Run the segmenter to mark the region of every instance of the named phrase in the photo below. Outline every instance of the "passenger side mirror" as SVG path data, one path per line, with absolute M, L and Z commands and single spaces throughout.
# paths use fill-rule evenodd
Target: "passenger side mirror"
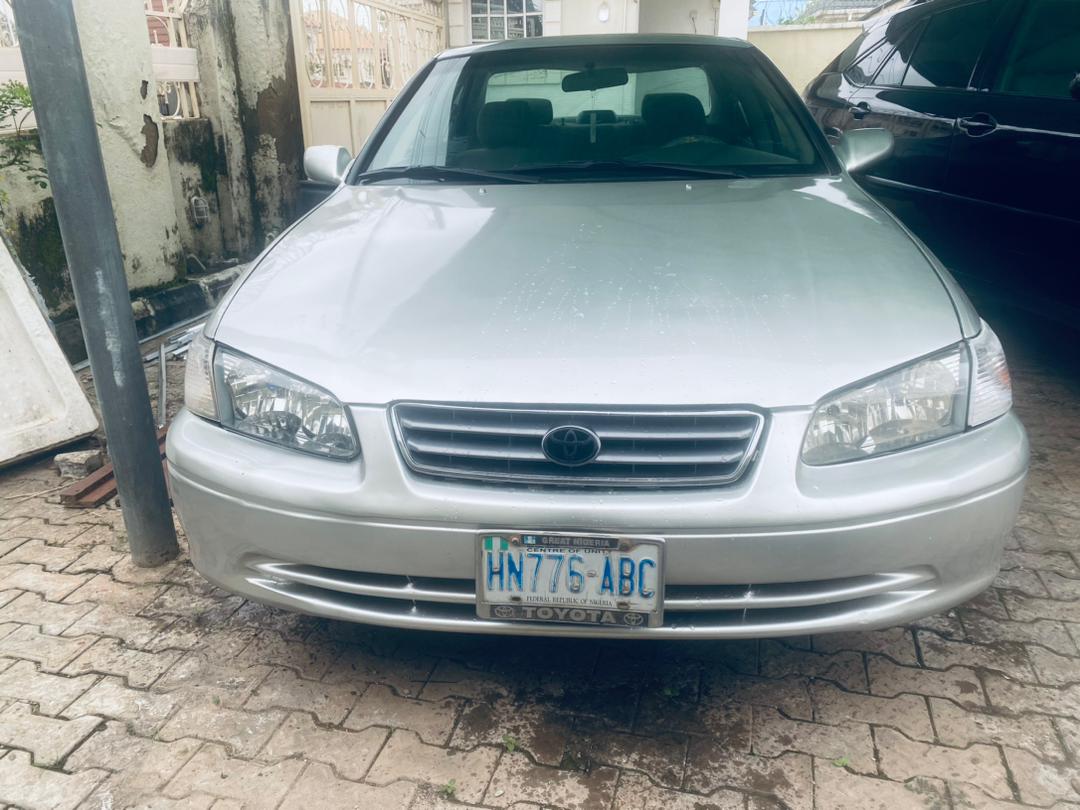
M 352 159 L 348 150 L 341 146 L 327 145 L 320 145 L 307 148 L 304 153 L 303 160 L 304 170 L 307 178 L 313 182 L 332 185 L 338 185 L 343 179 L 348 166 Z
M 864 169 L 890 155 L 894 146 L 894 139 L 890 131 L 879 128 L 850 129 L 840 138 L 834 149 L 847 171 L 853 173 Z

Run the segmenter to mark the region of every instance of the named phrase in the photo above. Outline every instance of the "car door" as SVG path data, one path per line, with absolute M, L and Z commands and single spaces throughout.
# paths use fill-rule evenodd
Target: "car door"
M 1008 261 L 1014 275 L 1023 261 L 1024 273 L 1053 268 L 1039 284 L 1054 297 L 1070 294 L 1074 304 L 1080 302 L 1076 253 L 1080 237 L 1080 90 L 1080 4 L 1076 0 L 1029 0 L 1015 4 L 1014 13 L 1002 19 L 1002 27 L 991 49 L 993 57 L 979 78 L 975 100 L 958 119 L 955 139 L 950 157 L 947 190 L 969 204 L 965 213 L 973 229 L 994 234 L 999 255 Z
M 872 190 L 896 189 L 911 192 L 942 193 L 946 187 L 950 152 L 957 118 L 968 109 L 973 94 L 971 82 L 976 66 L 1004 3 L 1000 0 L 969 0 L 916 7 L 921 12 L 902 33 L 888 57 L 884 59 L 869 83 L 851 94 L 849 114 L 859 127 L 882 127 L 892 132 L 896 143 L 891 158 L 874 165 L 865 177 Z

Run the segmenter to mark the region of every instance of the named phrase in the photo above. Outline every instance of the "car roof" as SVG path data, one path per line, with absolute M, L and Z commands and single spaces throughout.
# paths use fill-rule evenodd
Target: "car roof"
M 446 50 L 439 54 L 438 59 L 451 58 L 470 54 L 535 49 L 543 49 L 574 46 L 633 45 L 708 45 L 735 48 L 750 48 L 754 47 L 744 40 L 736 38 L 698 35 L 662 34 L 610 34 L 602 35 L 549 36 L 504 40 L 477 44 Z

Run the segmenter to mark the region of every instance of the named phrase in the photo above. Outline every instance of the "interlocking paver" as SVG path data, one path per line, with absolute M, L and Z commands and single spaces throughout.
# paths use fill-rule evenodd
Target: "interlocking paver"
M 796 650 L 774 641 L 767 640 L 762 643 L 761 654 L 761 675 L 778 678 L 790 675 L 808 676 L 833 682 L 850 691 L 867 691 L 867 678 L 862 654 L 851 650 L 845 650 L 833 653 L 821 653 L 805 650 Z
M 843 691 L 834 685 L 825 683 L 813 683 L 811 687 L 814 709 L 814 721 L 834 725 L 848 721 L 894 727 L 913 739 L 934 741 L 934 731 L 925 697 L 918 695 L 903 694 L 893 698 L 886 698 Z
M 32 751 L 34 765 L 46 767 L 56 766 L 90 734 L 102 721 L 96 717 L 82 717 L 72 720 L 57 719 L 35 713 L 30 704 L 16 701 L 0 711 L 0 746 L 18 747 Z
M 374 727 L 355 732 L 341 729 L 320 727 L 306 714 L 296 712 L 289 715 L 278 728 L 260 753 L 260 758 L 268 761 L 297 756 L 331 765 L 345 778 L 358 781 L 362 779 L 384 744 L 390 732 L 385 728 Z
M 663 786 L 680 787 L 683 777 L 683 763 L 689 740 L 684 734 L 656 733 L 645 736 L 594 726 L 585 721 L 568 741 L 564 762 L 589 771 L 598 764 L 640 771 L 649 774 L 654 781 Z
M 227 757 L 225 747 L 206 743 L 180 770 L 163 789 L 164 796 L 180 799 L 193 794 L 203 793 L 244 802 L 257 797 L 257 805 L 273 807 L 282 799 L 305 765 L 300 759 L 287 759 L 271 765 Z
M 44 633 L 51 635 L 59 635 L 69 628 L 79 619 L 94 608 L 92 604 L 70 605 L 46 600 L 37 594 L 30 592 L 22 592 L 19 596 L 0 607 L 0 622 L 13 622 L 39 626 Z M 75 633 L 72 635 L 83 635 L 83 633 Z
M 53 672 L 59 671 L 95 643 L 96 638 L 90 635 L 68 638 L 44 634 L 34 625 L 17 625 L 15 629 L 0 638 L 0 655 L 37 661 L 42 670 Z
M 40 671 L 38 666 L 29 660 L 16 661 L 0 673 L 0 699 L 6 698 L 20 700 L 37 704 L 42 714 L 55 715 L 90 688 L 96 680 L 95 676 L 90 675 L 74 678 L 60 676 Z
M 63 711 L 63 716 L 76 717 L 87 713 L 122 721 L 135 733 L 142 736 L 151 736 L 157 731 L 179 702 L 179 698 L 171 694 L 164 694 L 131 688 L 125 685 L 121 677 L 109 676 L 100 679 L 86 690 Z M 76 681 L 93 681 L 95 676 L 83 676 Z
M 940 742 L 950 746 L 965 747 L 975 742 L 1009 745 L 1027 750 L 1045 759 L 1060 760 L 1064 758 L 1064 754 L 1055 734 L 1051 719 L 1044 716 L 1031 714 L 1012 716 L 967 710 L 960 707 L 948 700 L 937 698 L 930 698 L 931 709 Z
M 273 669 L 255 689 L 244 705 L 248 711 L 257 711 L 268 708 L 302 709 L 314 713 L 320 722 L 333 725 L 341 723 L 354 705 L 361 690 L 346 684 L 330 684 L 301 678 L 290 670 Z
M 991 704 L 1004 713 L 1037 712 L 1046 714 L 1061 715 L 1080 719 L 1080 684 L 1064 687 L 1046 687 L 1027 685 L 1022 685 L 998 675 L 988 674 L 984 681 Z
M 873 632 L 845 633 L 835 633 L 815 637 L 813 641 L 813 649 L 818 652 L 836 652 L 850 650 L 879 653 L 888 657 L 899 663 L 914 666 L 919 664 L 912 631 L 905 627 L 896 627 Z
M 793 720 L 785 717 L 774 709 L 755 707 L 753 729 L 753 750 L 755 754 L 774 757 L 789 751 L 795 751 L 832 759 L 842 759 L 854 771 L 867 774 L 876 774 L 877 770 L 874 752 L 874 745 L 869 726 L 861 723 L 846 722 L 835 725 L 829 725 Z
M 996 619 L 972 610 L 961 610 L 960 614 L 968 641 L 981 644 L 991 644 L 999 641 L 1014 642 L 1027 642 L 1044 646 L 1061 654 L 1079 656 L 1080 652 L 1063 622 L 1050 620 L 1039 620 L 1026 622 Z
M 99 807 L 129 807 L 152 801 L 161 789 L 195 753 L 203 743 L 198 740 L 186 739 L 168 743 L 133 735 L 120 722 L 108 722 L 104 728 L 91 736 L 65 763 L 65 768 L 76 772 L 89 769 L 111 770 L 112 775 L 98 786 L 91 796 L 90 803 Z
M 373 726 L 382 726 L 405 729 L 415 732 L 424 742 L 434 745 L 445 744 L 449 739 L 458 710 L 454 700 L 431 701 L 400 697 L 387 687 L 375 684 L 369 687 L 356 703 L 343 724 L 347 728 L 359 730 Z
M 479 802 L 495 768 L 500 752 L 493 747 L 480 747 L 467 752 L 448 749 L 424 743 L 418 735 L 409 730 L 396 730 L 392 734 L 369 771 L 367 781 L 377 785 L 388 785 L 400 779 L 405 779 L 440 786 L 448 785 L 453 779 L 455 796 L 466 802 Z
M 916 777 L 906 781 L 894 781 L 853 773 L 828 761 L 815 759 L 815 802 L 817 807 L 832 810 L 947 810 L 949 803 L 946 787 L 940 780 Z
M 631 772 L 623 772 L 620 777 L 612 810 L 744 810 L 746 797 L 741 792 L 719 789 L 707 797 L 656 786 L 646 776 Z
M 975 668 L 992 669 L 1003 673 L 1015 679 L 1030 681 L 1034 679 L 1034 673 L 1025 648 L 1021 644 L 1000 641 L 990 645 L 975 644 L 941 638 L 934 633 L 918 632 L 917 636 L 924 666 L 935 669 L 946 669 L 958 664 Z
M 85 553 L 83 548 L 49 544 L 39 539 L 28 539 L 3 556 L 4 564 L 23 563 L 41 566 L 46 572 L 57 572 L 66 568 Z
M 9 565 L 0 565 L 0 590 L 15 589 L 37 593 L 50 601 L 58 601 L 85 584 L 89 577 L 88 575 L 77 575 L 47 571 L 40 565 L 17 563 Z
M 811 720 L 813 711 L 809 690 L 809 679 L 801 676 L 790 676 L 779 680 L 762 678 L 755 676 L 734 676 L 724 673 L 708 678 L 703 689 L 703 701 L 707 703 L 738 703 L 778 707 L 787 716 L 798 719 Z
M 813 771 L 811 757 L 797 753 L 786 753 L 776 757 L 767 757 L 733 752 L 719 742 L 692 738 L 689 749 L 685 787 L 696 792 L 709 793 L 720 788 L 735 788 L 778 798 L 793 810 L 811 807 L 813 791 Z
M 308 810 L 315 807 L 330 808 L 352 808 L 356 810 L 365 810 L 371 808 L 404 808 L 409 806 L 417 791 L 417 786 L 404 782 L 378 787 L 337 778 L 328 766 L 312 762 L 305 769 L 280 806 L 281 810 Z
M 195 737 L 228 746 L 231 754 L 243 758 L 251 758 L 271 736 L 284 717 L 284 713 L 277 710 L 252 713 L 223 707 L 200 701 L 182 706 L 156 734 L 159 739 L 170 741 L 188 737 Z
M 965 748 L 953 748 L 914 741 L 891 729 L 879 729 L 875 733 L 882 773 L 895 780 L 905 781 L 914 777 L 926 777 L 952 781 L 966 782 L 979 786 L 991 796 L 1000 799 L 1010 799 L 1012 794 L 1001 753 L 996 746 L 974 743 Z
M 148 687 L 162 675 L 182 654 L 178 651 L 150 652 L 127 646 L 122 642 L 113 638 L 99 638 L 94 644 L 65 667 L 65 674 L 76 675 L 87 672 L 115 675 L 122 677 L 133 687 Z
M 451 745 L 458 748 L 471 748 L 481 744 L 504 746 L 509 739 L 511 747 L 519 747 L 525 750 L 539 763 L 557 766 L 562 759 L 571 731 L 571 719 L 547 703 L 514 701 L 503 698 L 490 703 L 472 703 L 464 708 L 454 730 Z
M 66 810 L 77 807 L 82 801 L 108 773 L 101 770 L 87 770 L 72 775 L 31 765 L 31 755 L 23 751 L 10 750 L 0 756 L 0 801 L 31 810 Z
M 1050 763 L 1041 760 L 1027 751 L 1005 747 L 1004 751 L 1006 760 L 1017 785 L 1022 800 L 1026 803 L 1045 806 L 1058 801 L 1080 803 L 1080 774 L 1074 764 Z
M 614 795 L 618 773 L 614 768 L 598 767 L 587 772 L 552 768 L 532 763 L 523 753 L 504 753 L 484 796 L 484 803 L 494 807 L 510 807 L 517 802 L 533 800 L 543 805 L 570 810 L 599 810 L 610 806 Z
M 882 657 L 871 656 L 868 662 L 870 693 L 891 698 L 906 693 L 949 698 L 966 707 L 979 707 L 986 704 L 977 674 L 969 668 L 957 666 L 941 671 L 937 670 L 900 666 Z

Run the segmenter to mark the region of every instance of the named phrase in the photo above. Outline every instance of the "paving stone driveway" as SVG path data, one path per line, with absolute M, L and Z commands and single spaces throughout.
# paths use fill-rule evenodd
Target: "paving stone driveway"
M 0 473 L 0 802 L 22 807 L 359 808 L 543 807 L 690 810 L 732 808 L 1080 807 L 1080 374 L 1015 338 L 1011 343 L 1019 409 L 1034 443 L 1033 469 L 1024 510 L 994 588 L 961 608 L 911 626 L 866 633 L 735 643 L 608 643 L 456 637 L 380 630 L 302 617 L 254 605 L 207 586 L 184 559 L 157 570 L 137 569 L 126 559 L 117 507 L 70 511 L 50 502 L 58 480 L 47 462 Z

